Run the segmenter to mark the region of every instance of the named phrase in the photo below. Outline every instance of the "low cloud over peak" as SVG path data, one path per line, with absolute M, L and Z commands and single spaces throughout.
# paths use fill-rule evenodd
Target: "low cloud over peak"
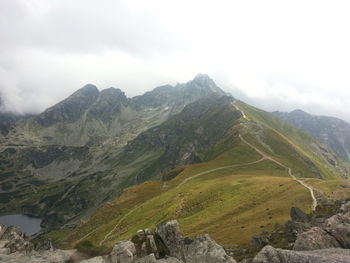
M 214 1 L 190 1 L 180 0 L 175 2 L 156 0 L 145 1 L 137 0 L 106 1 L 88 0 L 69 1 L 65 0 L 6 0 L 0 2 L 0 91 L 4 102 L 2 108 L 20 113 L 41 111 L 66 97 L 86 83 L 94 83 L 101 89 L 112 86 L 122 89 L 129 96 L 138 95 L 157 86 L 188 81 L 199 72 L 207 72 L 221 88 L 232 91 L 233 95 L 268 110 L 291 110 L 299 108 L 315 114 L 332 115 L 350 120 L 350 111 L 347 106 L 350 99 L 348 72 L 350 57 L 350 39 L 348 35 L 350 20 L 347 12 L 350 4 L 346 1 L 257 1 L 247 2 L 226 0 Z

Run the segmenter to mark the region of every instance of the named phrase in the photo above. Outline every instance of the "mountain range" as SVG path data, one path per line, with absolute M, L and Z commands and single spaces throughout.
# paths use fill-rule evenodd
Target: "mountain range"
M 289 113 L 283 112 L 272 112 L 277 116 L 278 116 L 288 123 L 309 134 L 313 136 L 329 147 L 340 156 L 343 160 L 350 161 L 350 124 L 340 119 L 334 117 L 324 116 L 317 116 L 309 114 L 301 110 L 296 110 Z
M 72 248 L 88 241 L 93 248 L 110 249 L 116 241 L 129 238 L 139 229 L 144 229 L 165 221 L 174 219 L 178 220 L 186 236 L 208 233 L 226 248 L 238 247 L 244 249 L 250 242 L 252 237 L 264 231 L 271 231 L 275 225 L 284 223 L 289 219 L 291 207 L 298 207 L 308 212 L 346 197 L 350 192 L 347 182 L 350 172 L 350 165 L 345 153 L 347 148 L 346 123 L 325 117 L 320 118 L 303 113 L 300 119 L 293 113 L 269 113 L 238 100 L 222 91 L 209 76 L 200 73 L 192 80 L 175 86 L 165 85 L 139 96 L 128 98 L 120 89 L 110 88 L 99 91 L 95 85 L 88 84 L 57 104 L 37 115 L 24 117 L 1 117 L 0 154 L 0 214 L 21 213 L 41 217 L 44 235 L 63 247 Z M 336 147 L 341 140 L 344 152 Z M 318 120 L 311 123 L 307 118 Z

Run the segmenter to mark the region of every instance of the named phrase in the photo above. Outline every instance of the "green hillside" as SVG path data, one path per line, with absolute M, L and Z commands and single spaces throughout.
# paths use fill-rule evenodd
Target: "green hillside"
M 240 117 L 237 121 L 229 122 L 231 126 L 221 138 L 198 155 L 202 163 L 181 166 L 169 172 L 163 174 L 164 181 L 151 181 L 126 189 L 119 198 L 102 206 L 89 220 L 81 224 L 68 236 L 64 230 L 54 232 L 49 235 L 68 247 L 87 240 L 97 247 L 112 247 L 116 241 L 128 238 L 139 229 L 152 227 L 158 223 L 176 218 L 180 223 L 185 235 L 193 236 L 202 233 L 208 233 L 219 243 L 227 247 L 246 247 L 253 236 L 265 231 L 272 230 L 275 224 L 286 222 L 289 218 L 290 207 L 295 206 L 307 212 L 311 212 L 313 202 L 311 190 L 320 205 L 325 198 L 334 199 L 350 194 L 348 188 L 343 188 L 338 195 L 330 195 L 329 190 L 344 181 L 342 172 L 348 169 L 325 147 L 312 138 L 284 123 L 270 114 L 236 101 L 235 106 L 230 102 L 231 111 L 227 112 L 233 116 L 241 111 Z M 171 130 L 175 127 L 168 123 L 164 126 Z M 324 185 L 320 183 L 330 179 L 332 183 Z M 206 129 L 215 126 L 207 123 Z

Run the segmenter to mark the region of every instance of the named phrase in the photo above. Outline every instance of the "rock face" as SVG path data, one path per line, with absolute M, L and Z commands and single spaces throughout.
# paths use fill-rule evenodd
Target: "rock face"
M 235 262 L 232 258 L 228 256 L 222 247 L 220 246 L 207 235 L 198 236 L 197 238 L 193 239 L 188 238 L 184 238 L 181 233 L 179 226 L 176 220 L 174 220 L 158 225 L 156 231 L 156 232 L 160 237 L 163 241 L 169 251 L 169 255 L 174 257 L 185 262 L 191 263 L 204 262 L 208 263 L 215 262 Z
M 193 240 L 185 240 L 184 243 L 183 253 L 184 257 L 184 262 L 201 263 L 199 262 L 207 263 L 232 262 L 230 263 L 236 262 L 232 258 L 228 256 L 222 247 L 220 246 L 207 235 L 202 235 Z
M 78 120 L 84 113 L 97 99 L 99 95 L 99 92 L 96 86 L 88 84 L 83 87 L 74 93 L 66 99 L 55 105 L 49 108 L 37 117 L 37 121 L 41 126 L 47 127 L 52 125 L 58 122 L 64 121 L 73 122 Z
M 133 242 L 129 241 L 120 241 L 122 242 L 118 242 L 114 247 L 111 253 L 111 258 L 112 262 L 118 263 L 121 262 L 129 263 L 133 262 L 136 255 L 136 250 L 135 245 Z
M 332 117 L 322 116 L 317 116 L 309 114 L 301 110 L 296 110 L 289 113 L 283 112 L 274 112 L 272 113 L 281 118 L 285 121 L 299 129 L 319 139 L 323 143 L 328 146 L 339 155 L 342 159 L 350 161 L 350 124 L 340 119 Z
M 287 225 L 297 229 L 298 231 L 307 228 L 304 232 L 298 233 L 293 246 L 293 250 L 287 250 L 275 248 L 269 245 L 265 246 L 256 256 L 253 261 L 253 263 L 319 263 L 335 263 L 350 262 L 350 201 L 342 205 L 339 210 L 339 213 L 328 218 L 317 218 L 315 214 L 307 215 L 296 209 L 292 209 L 291 216 L 293 221 Z
M 198 236 L 194 239 L 187 238 L 182 236 L 177 220 L 172 220 L 158 225 L 155 231 L 149 230 L 151 229 L 140 230 L 129 240 L 121 241 L 116 244 L 110 254 L 105 256 L 111 263 L 197 263 L 236 263 L 233 259 L 226 254 L 225 250 L 207 235 Z M 85 263 L 104 262 L 105 259 L 100 257 L 96 257 L 84 262 Z
M 104 263 L 106 262 L 104 258 L 102 256 L 98 256 L 98 257 L 91 258 L 86 260 L 81 261 L 81 263 Z
M 328 248 L 338 248 L 342 247 L 340 245 L 334 237 L 329 234 L 324 230 L 318 227 L 313 227 L 312 229 L 299 235 L 294 245 L 293 249 L 296 250 L 312 250 Z
M 350 248 L 350 202 L 349 202 L 342 205 L 339 213 L 327 219 L 318 227 L 314 227 L 307 231 L 299 235 L 296 240 L 293 249 L 296 250 L 310 250 L 330 248 Z
M 183 259 L 183 255 L 184 239 L 182 235 L 177 221 L 173 220 L 159 225 L 158 224 L 156 232 L 160 237 L 169 251 L 169 255 L 175 257 L 179 259 Z
M 295 251 L 279 249 L 274 248 L 270 246 L 267 246 L 254 258 L 253 263 L 346 263 L 350 262 L 350 250 L 342 249 L 328 249 L 308 251 Z

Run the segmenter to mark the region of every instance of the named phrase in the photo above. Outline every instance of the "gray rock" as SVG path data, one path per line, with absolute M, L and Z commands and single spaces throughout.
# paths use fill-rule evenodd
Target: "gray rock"
M 102 256 L 96 256 L 98 257 L 94 257 L 86 260 L 81 261 L 80 263 L 106 263 L 106 262 Z
M 0 240 L 0 248 L 5 248 L 6 246 L 9 242 L 9 240 Z
M 178 259 L 182 260 L 183 258 L 183 254 L 182 254 L 184 243 L 184 239 L 181 233 L 178 222 L 176 220 L 172 220 L 165 223 L 159 224 L 157 227 L 156 232 L 160 237 L 169 251 L 169 255 Z
M 71 257 L 75 250 L 57 250 L 53 251 L 43 251 L 39 252 L 33 251 L 29 253 L 16 252 L 8 255 L 0 255 L 0 262 L 5 263 L 64 263 L 68 261 Z
M 279 249 L 274 248 L 270 246 L 267 246 L 262 249 L 254 259 L 252 263 L 350 263 L 350 250 L 342 249 L 327 249 L 308 251 L 295 251 Z
M 150 254 L 154 253 L 158 259 L 159 255 L 156 243 L 152 232 L 148 229 L 145 230 L 140 230 L 133 236 L 131 240 L 134 244 L 135 245 L 136 253 L 137 258 L 140 258 Z
M 160 237 L 163 241 L 169 251 L 169 255 L 187 263 L 208 263 L 227 262 L 234 263 L 235 261 L 230 257 L 226 253 L 223 248 L 210 238 L 209 235 L 204 235 L 200 236 L 193 240 L 188 238 L 183 238 L 178 223 L 175 219 L 171 221 L 158 225 L 156 232 Z
M 221 263 L 227 262 L 234 263 L 235 261 L 230 257 L 226 253 L 224 249 L 209 237 L 209 235 L 200 235 L 189 244 L 185 244 L 183 253 L 185 262 L 196 263 L 216 263 L 223 262 Z
M 131 263 L 135 259 L 136 251 L 134 243 L 130 241 L 119 241 L 114 247 L 110 255 L 112 263 Z
M 350 248 L 350 220 L 349 213 L 345 213 L 343 214 L 338 214 L 333 216 L 326 220 L 326 231 L 336 239 L 340 244 L 343 248 Z
M 346 202 L 346 203 L 341 205 L 340 210 L 341 213 L 346 214 L 350 213 L 350 202 Z
M 154 254 L 149 254 L 151 255 L 148 255 L 144 257 L 138 259 L 133 262 L 135 263 L 157 263 L 157 260 Z
M 9 248 L 0 248 L 0 255 L 7 255 L 11 253 L 9 252 L 11 252 Z
M 346 248 L 350 248 L 350 224 L 338 224 L 340 225 L 333 226 L 329 228 L 326 228 L 327 232 L 328 232 L 340 243 L 341 247 Z
M 150 255 L 144 257 L 136 260 L 134 263 L 183 263 L 183 262 L 173 257 L 168 257 L 157 260 L 154 254 L 150 254 Z
M 294 250 L 302 251 L 303 250 L 312 250 L 328 248 L 338 248 L 342 247 L 340 245 L 334 237 L 330 235 L 325 231 L 318 227 L 313 227 L 308 231 L 301 234 L 297 237 L 297 239 L 294 244 L 293 249 Z
M 167 257 L 162 259 L 157 260 L 157 263 L 181 263 L 183 262 L 177 259 L 178 258 L 171 257 Z
M 10 226 L 3 232 L 2 237 L 3 240 L 7 240 L 5 245 L 4 246 L 5 248 L 9 248 L 11 253 L 18 251 L 26 252 L 27 253 L 33 250 L 34 246 L 31 242 L 27 241 L 25 235 L 24 235 L 19 227 L 11 226 Z

